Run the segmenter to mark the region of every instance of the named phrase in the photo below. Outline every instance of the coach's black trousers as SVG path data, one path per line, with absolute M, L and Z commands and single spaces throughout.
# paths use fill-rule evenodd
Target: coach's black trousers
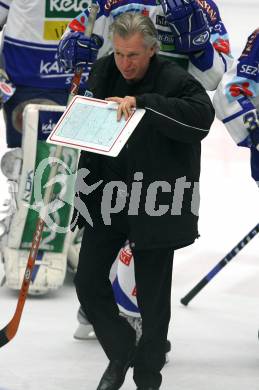
M 111 267 L 120 249 L 125 243 L 127 236 L 109 226 L 104 226 L 97 228 L 86 227 L 82 242 L 77 273 L 75 277 L 75 284 L 78 298 L 89 320 L 92 324 L 98 339 L 104 350 L 109 360 L 119 360 L 126 362 L 135 344 L 135 332 L 125 319 L 119 315 L 119 311 L 115 301 L 109 275 Z M 132 248 L 134 259 L 138 306 L 142 317 L 142 336 L 138 345 L 134 362 L 134 380 L 138 386 L 148 386 L 159 387 L 162 380 L 160 372 L 165 362 L 165 346 L 170 318 L 171 302 L 171 288 L 173 257 L 174 251 L 170 248 L 164 248 L 144 250 L 136 250 Z

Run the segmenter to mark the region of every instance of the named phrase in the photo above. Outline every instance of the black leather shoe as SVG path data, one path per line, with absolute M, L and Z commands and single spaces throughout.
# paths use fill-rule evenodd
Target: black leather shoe
M 99 384 L 97 388 L 97 390 L 117 390 L 121 387 L 124 382 L 127 371 L 130 365 L 131 361 L 129 361 L 125 364 L 124 364 L 117 360 L 115 360 L 110 362 L 101 379 Z

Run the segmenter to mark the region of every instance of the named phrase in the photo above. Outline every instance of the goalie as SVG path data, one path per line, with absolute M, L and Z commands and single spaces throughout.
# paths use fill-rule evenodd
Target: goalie
M 20 289 L 39 210 L 34 194 L 34 175 L 40 163 L 45 159 L 55 154 L 55 148 L 46 144 L 45 140 L 60 116 L 66 104 L 73 73 L 65 71 L 57 62 L 57 49 L 58 43 L 69 21 L 75 16 L 79 9 L 83 11 L 82 1 L 80 7 L 75 3 L 68 7 L 64 4 L 53 4 L 46 0 L 1 0 L 0 5 L 0 28 L 6 27 L 2 33 L 2 57 L 1 66 L 5 69 L 0 72 L 0 101 L 3 108 L 6 127 L 6 139 L 8 150 L 1 160 L 1 169 L 8 181 L 10 196 L 3 211 L 5 216 L 0 223 L 0 256 L 4 262 L 5 278 L 8 287 L 16 290 Z M 71 237 L 70 231 L 59 233 L 46 226 L 44 230 L 29 290 L 29 294 L 43 294 L 61 287 L 67 270 L 67 260 Z M 73 192 L 69 195 L 67 181 L 62 181 L 55 185 L 56 196 L 65 199 L 63 207 L 52 213 L 53 223 L 65 228 L 69 225 Z M 60 161 L 59 179 L 63 180 L 65 171 L 73 173 L 77 166 L 78 154 L 73 149 L 64 148 Z M 89 41 L 88 60 L 94 60 L 98 52 L 98 44 Z M 50 166 L 44 172 L 42 183 L 42 195 L 44 186 L 48 184 L 48 174 Z M 37 114 L 28 109 L 30 103 L 39 105 Z

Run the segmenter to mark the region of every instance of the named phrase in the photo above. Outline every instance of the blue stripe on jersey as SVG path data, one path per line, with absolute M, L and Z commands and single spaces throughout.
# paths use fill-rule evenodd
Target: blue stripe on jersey
M 234 114 L 229 116 L 222 120 L 223 123 L 227 123 L 244 114 L 249 111 L 251 110 L 249 109 L 245 109 L 241 110 L 238 112 Z
M 224 72 L 228 71 L 227 70 L 227 62 L 225 58 L 222 54 L 223 53 L 218 52 L 219 56 L 220 56 L 222 61 L 224 65 Z
M 222 120 L 223 123 L 227 123 L 240 116 L 244 114 L 249 111 L 254 110 L 255 108 L 251 101 L 247 98 L 246 97 L 242 97 L 237 100 L 237 103 L 241 106 L 242 110 Z
M 44 48 L 37 47 L 20 46 L 6 41 L 3 50 L 6 66 L 10 78 L 15 85 L 24 85 L 39 88 L 62 89 L 66 88 L 66 84 L 69 87 L 72 75 L 64 72 L 62 68 L 59 65 L 57 60 L 56 49 L 51 50 Z M 66 80 L 70 77 L 70 81 Z
M 56 44 L 49 45 L 51 44 L 44 44 L 36 43 L 28 41 L 19 40 L 14 38 L 8 37 L 10 36 L 5 36 L 4 39 L 5 42 L 19 46 L 28 47 L 38 49 L 53 50 L 57 50 L 57 44 L 55 45 Z
M 113 290 L 117 304 L 121 305 L 124 308 L 128 311 L 130 311 L 134 313 L 139 313 L 139 309 L 138 308 L 128 297 L 121 288 L 118 281 L 118 277 L 117 276 L 113 283 Z
M 9 10 L 9 6 L 5 4 L 0 1 L 0 7 L 2 7 L 8 10 Z

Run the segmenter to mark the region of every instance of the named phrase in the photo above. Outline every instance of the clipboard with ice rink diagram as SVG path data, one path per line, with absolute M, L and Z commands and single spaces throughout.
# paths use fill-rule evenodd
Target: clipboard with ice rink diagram
M 70 147 L 95 153 L 116 157 L 119 153 L 142 118 L 145 113 L 145 109 L 135 109 L 127 121 L 122 117 L 121 121 L 117 121 L 117 104 L 112 102 L 83 96 L 75 96 L 67 107 L 65 111 L 51 132 L 47 140 L 48 143 L 58 144 L 57 145 Z

